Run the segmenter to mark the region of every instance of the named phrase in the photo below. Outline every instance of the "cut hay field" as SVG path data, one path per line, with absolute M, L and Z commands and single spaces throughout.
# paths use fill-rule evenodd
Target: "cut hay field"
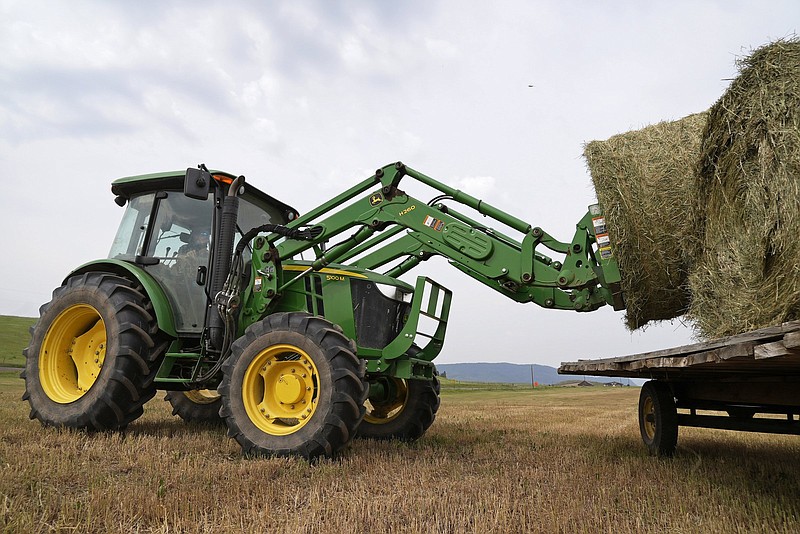
M 647 457 L 635 421 L 638 388 L 546 388 L 538 390 L 444 391 L 440 415 L 426 437 L 414 444 L 357 440 L 339 459 L 310 464 L 294 459 L 242 459 L 237 445 L 219 428 L 193 428 L 172 417 L 165 401 L 148 403 L 145 415 L 123 434 L 95 434 L 47 429 L 27 419 L 27 405 L 21 402 L 22 382 L 12 373 L 0 373 L 0 531 L 7 532 L 496 532 L 800 532 L 800 439 L 785 437 L 682 428 L 678 455 L 669 461 Z

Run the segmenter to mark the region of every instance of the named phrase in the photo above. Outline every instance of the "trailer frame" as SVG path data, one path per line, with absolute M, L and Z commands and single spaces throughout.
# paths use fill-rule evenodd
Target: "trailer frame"
M 669 456 L 675 451 L 679 426 L 784 434 L 800 435 L 800 320 L 711 341 L 620 357 L 562 363 L 557 371 L 561 374 L 623 377 L 647 379 L 640 394 L 638 419 L 642 438 L 651 454 Z

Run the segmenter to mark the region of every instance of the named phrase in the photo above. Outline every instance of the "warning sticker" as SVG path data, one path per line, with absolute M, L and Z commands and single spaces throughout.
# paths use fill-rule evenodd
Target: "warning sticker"
M 596 217 L 592 219 L 595 232 L 595 235 L 599 237 L 599 234 L 603 234 L 607 233 L 605 218 L 603 217 Z
M 443 221 L 430 216 L 431 215 L 427 215 L 422 223 L 436 231 L 441 231 L 444 225 Z
M 600 255 L 603 260 L 611 258 L 613 255 L 611 247 L 610 246 L 608 247 L 604 247 L 599 249 Z
M 610 244 L 610 239 L 608 234 L 603 234 L 601 235 L 597 235 L 597 242 L 599 247 L 602 248 L 606 247 L 610 247 L 611 243 Z

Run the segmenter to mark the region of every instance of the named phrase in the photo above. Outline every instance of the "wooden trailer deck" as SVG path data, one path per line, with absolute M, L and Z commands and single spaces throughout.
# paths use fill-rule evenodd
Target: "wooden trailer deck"
M 800 320 L 712 341 L 622 357 L 562 363 L 557 372 L 563 374 L 627 377 L 651 379 L 643 385 L 639 402 L 639 424 L 642 438 L 652 455 L 672 455 L 676 448 L 679 426 L 685 426 L 800 435 L 800 338 Z
M 747 378 L 770 377 L 800 378 L 800 320 L 711 341 L 627 356 L 593 360 L 579 360 L 575 362 L 563 362 L 557 371 L 562 374 L 668 379 L 672 378 L 735 377 Z

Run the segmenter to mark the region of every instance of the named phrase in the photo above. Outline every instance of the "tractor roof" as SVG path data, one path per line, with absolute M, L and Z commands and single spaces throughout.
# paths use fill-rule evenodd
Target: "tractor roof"
M 112 182 L 111 189 L 113 194 L 128 199 L 136 194 L 160 190 L 183 190 L 186 170 L 184 170 L 128 176 L 120 178 Z M 289 221 L 297 217 L 298 212 L 292 207 L 259 190 L 248 182 L 246 182 L 244 196 L 254 197 L 258 201 L 265 202 L 276 207 L 285 213 Z M 226 188 L 238 176 L 223 171 L 215 170 L 209 170 L 217 182 Z

